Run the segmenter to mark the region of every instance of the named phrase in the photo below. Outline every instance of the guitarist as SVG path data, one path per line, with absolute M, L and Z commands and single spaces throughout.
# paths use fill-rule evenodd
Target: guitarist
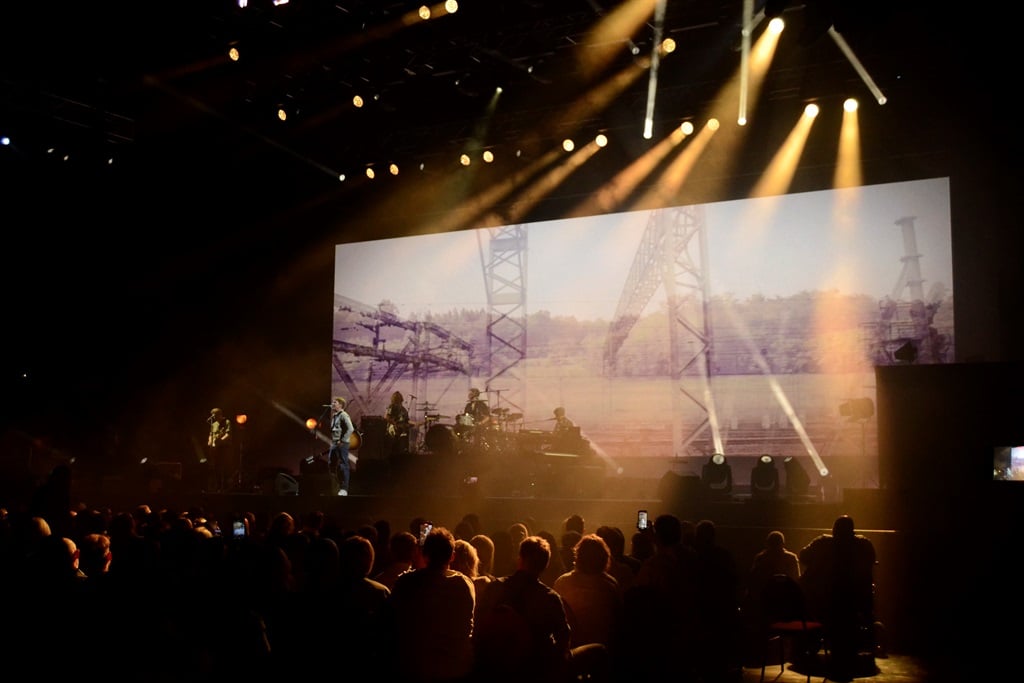
M 209 429 L 206 455 L 201 462 L 205 467 L 207 474 L 207 490 L 214 492 L 222 492 L 230 475 L 227 470 L 231 465 L 230 459 L 231 441 L 231 422 L 220 408 L 213 408 L 208 419 Z
M 355 431 L 350 415 L 345 411 L 346 401 L 343 397 L 334 397 L 331 406 L 331 444 L 328 454 L 328 464 L 330 472 L 336 476 L 340 484 L 338 496 L 347 496 L 350 482 L 350 439 Z
M 387 422 L 387 432 L 391 442 L 390 455 L 393 462 L 395 458 L 400 459 L 409 454 L 409 440 L 410 420 L 409 411 L 404 405 L 404 398 L 401 392 L 395 391 L 391 396 L 390 402 L 385 411 L 385 418 Z

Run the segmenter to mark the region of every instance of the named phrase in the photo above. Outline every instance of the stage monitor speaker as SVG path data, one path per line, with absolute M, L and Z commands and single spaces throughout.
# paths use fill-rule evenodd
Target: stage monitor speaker
M 299 488 L 298 481 L 290 475 L 283 473 L 279 473 L 275 476 L 274 483 L 274 494 L 280 496 L 294 496 L 298 495 Z

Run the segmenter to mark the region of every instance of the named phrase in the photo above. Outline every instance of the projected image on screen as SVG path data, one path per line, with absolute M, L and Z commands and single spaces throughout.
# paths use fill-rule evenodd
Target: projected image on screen
M 393 392 L 401 392 L 413 423 L 407 443 L 410 454 L 453 453 L 496 465 L 536 452 L 594 459 L 612 475 L 665 471 L 665 463 L 691 463 L 695 472 L 717 452 L 735 464 L 767 455 L 799 461 L 815 483 L 834 477 L 842 487 L 878 486 L 874 366 L 904 363 L 950 363 L 955 359 L 948 178 L 604 215 L 336 245 L 332 392 L 349 398 L 349 411 L 371 441 L 385 434 L 375 454 L 389 458 L 385 414 Z M 473 415 L 466 409 L 472 390 L 477 390 L 488 415 Z

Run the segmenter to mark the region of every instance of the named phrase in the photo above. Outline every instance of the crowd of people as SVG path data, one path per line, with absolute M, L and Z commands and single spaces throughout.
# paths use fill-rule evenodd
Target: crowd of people
M 53 674 L 95 675 L 119 681 L 205 681 L 225 677 L 278 681 L 283 676 L 359 670 L 379 680 L 449 683 L 615 681 L 739 681 L 751 656 L 759 657 L 756 601 L 759 584 L 778 572 L 806 578 L 809 603 L 829 627 L 830 649 L 842 653 L 857 646 L 851 627 L 870 624 L 873 548 L 846 516 L 838 518 L 832 534 L 823 534 L 797 553 L 787 549 L 781 531 L 770 532 L 752 567 L 738 567 L 730 550 L 718 542 L 713 520 L 688 521 L 671 514 L 657 515 L 648 529 L 626 535 L 619 527 L 588 524 L 580 515 L 570 515 L 554 533 L 524 519 L 506 528 L 486 529 L 472 511 L 448 526 L 417 517 L 395 529 L 387 519 L 347 529 L 321 511 L 297 517 L 283 510 L 263 520 L 249 512 L 231 520 L 209 519 L 203 509 L 171 510 L 140 505 L 130 510 L 71 508 L 69 500 L 40 496 L 24 509 L 4 511 L 0 539 L 0 580 L 9 609 L 0 636 L 12 658 Z M 834 681 L 849 673 L 832 671 Z

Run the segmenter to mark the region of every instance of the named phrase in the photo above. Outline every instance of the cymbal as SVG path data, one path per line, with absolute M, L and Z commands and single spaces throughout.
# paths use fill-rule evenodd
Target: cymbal
M 503 415 L 508 413 L 509 412 L 507 408 L 497 408 L 492 411 L 493 414 L 498 415 Z

